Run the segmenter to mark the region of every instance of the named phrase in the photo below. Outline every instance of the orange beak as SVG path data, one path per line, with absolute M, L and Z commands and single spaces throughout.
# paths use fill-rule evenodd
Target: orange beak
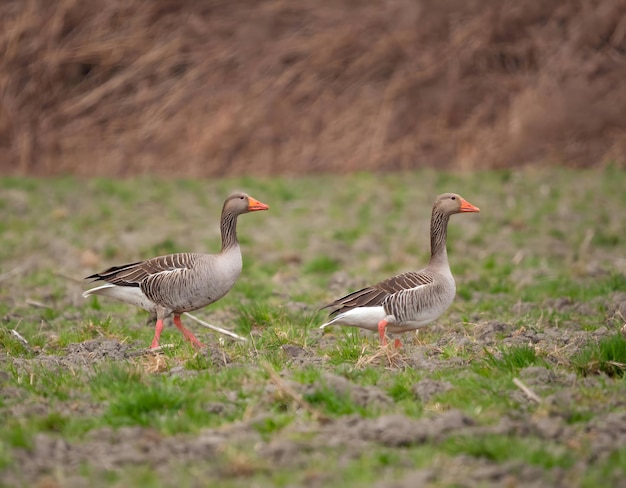
M 249 197 L 248 211 L 252 211 L 267 210 L 269 209 L 269 206 L 251 197 Z
M 465 199 L 461 198 L 461 202 L 460 211 L 463 212 L 480 212 L 480 209 L 466 201 Z

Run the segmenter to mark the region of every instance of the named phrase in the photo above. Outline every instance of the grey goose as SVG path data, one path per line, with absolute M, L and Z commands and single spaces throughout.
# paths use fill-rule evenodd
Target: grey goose
M 222 209 L 220 225 L 222 244 L 221 250 L 218 254 L 179 253 L 161 256 L 137 262 L 109 268 L 86 278 L 95 281 L 101 280 L 107 283 L 85 291 L 82 296 L 99 295 L 110 297 L 146 310 L 156 315 L 155 333 L 150 348 L 158 348 L 161 333 L 164 327 L 164 319 L 173 314 L 174 324 L 195 347 L 204 347 L 192 333 L 184 327 L 179 316 L 183 313 L 201 309 L 225 296 L 234 285 L 242 270 L 242 257 L 236 231 L 237 219 L 239 215 L 254 211 L 267 210 L 269 206 L 242 192 L 232 193 L 225 201 Z
M 324 306 L 320 309 L 331 309 L 329 321 L 319 327 L 323 329 L 331 325 L 352 326 L 379 332 L 381 345 L 387 345 L 385 331 L 394 334 L 419 329 L 440 317 L 452 303 L 456 292 L 456 285 L 449 266 L 446 244 L 449 217 L 454 214 L 469 212 L 480 212 L 479 208 L 474 206 L 455 193 L 445 193 L 438 196 L 433 204 L 430 228 L 431 254 L 428 266 L 418 271 L 410 271 L 392 277 L 373 285 L 351 293 Z M 395 343 L 399 348 L 400 342 L 396 339 Z

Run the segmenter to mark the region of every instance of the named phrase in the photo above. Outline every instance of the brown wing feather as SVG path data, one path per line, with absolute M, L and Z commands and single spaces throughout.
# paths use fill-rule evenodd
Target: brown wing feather
M 369 307 L 381 305 L 385 298 L 392 294 L 419 286 L 433 283 L 433 277 L 428 273 L 424 271 L 419 271 L 415 272 L 408 272 L 389 278 L 374 285 L 351 293 L 324 306 L 320 309 L 332 308 L 330 316 L 356 308 L 361 307 Z
M 120 286 L 130 286 L 139 287 L 143 281 L 152 276 L 162 272 L 186 269 L 191 268 L 196 259 L 196 255 L 192 253 L 180 253 L 152 258 L 147 260 L 109 268 L 106 270 L 87 277 L 86 279 L 101 280 Z

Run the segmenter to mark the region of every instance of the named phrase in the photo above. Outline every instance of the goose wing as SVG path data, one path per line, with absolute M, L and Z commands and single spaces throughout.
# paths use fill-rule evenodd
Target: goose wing
M 192 268 L 197 260 L 198 255 L 193 253 L 178 253 L 153 258 L 146 260 L 119 266 L 114 266 L 106 270 L 87 277 L 86 279 L 91 279 L 95 281 L 102 280 L 120 286 L 140 287 L 143 282 L 151 277 L 164 273 L 180 273 Z
M 329 308 L 334 310 L 330 311 L 330 316 L 356 308 L 365 307 L 372 307 L 381 305 L 386 298 L 397 293 L 427 285 L 434 283 L 433 275 L 423 270 L 421 271 L 403 273 L 392 277 L 373 285 L 351 293 L 320 308 L 320 310 Z

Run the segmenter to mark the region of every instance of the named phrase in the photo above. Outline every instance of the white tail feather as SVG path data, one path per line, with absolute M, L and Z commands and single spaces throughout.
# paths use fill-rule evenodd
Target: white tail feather
M 320 330 L 334 324 L 339 325 L 354 326 L 365 329 L 372 330 L 377 330 L 378 324 L 381 320 L 385 318 L 386 314 L 382 306 L 375 307 L 364 307 L 352 309 L 339 314 L 329 321 L 321 325 Z
M 146 297 L 139 287 L 119 286 L 108 283 L 88 290 L 83 293 L 83 297 L 87 298 L 91 295 L 97 295 L 106 296 L 141 308 L 150 312 L 154 312 L 156 305 Z

